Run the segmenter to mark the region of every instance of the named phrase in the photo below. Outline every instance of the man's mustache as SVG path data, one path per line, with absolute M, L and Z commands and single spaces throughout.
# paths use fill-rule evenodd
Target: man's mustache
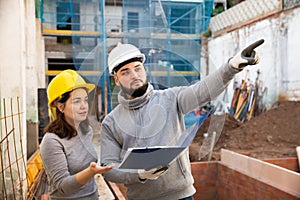
M 142 79 L 135 79 L 131 82 L 130 86 L 131 86 L 137 82 L 138 81 L 139 81 L 143 83 Z

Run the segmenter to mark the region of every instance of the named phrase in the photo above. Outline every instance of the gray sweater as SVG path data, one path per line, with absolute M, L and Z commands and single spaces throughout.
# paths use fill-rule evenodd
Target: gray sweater
M 70 139 L 62 139 L 53 133 L 46 133 L 40 145 L 40 150 L 43 166 L 47 175 L 48 181 L 50 185 L 50 196 L 51 200 L 59 200 L 67 199 L 78 200 L 76 199 L 85 200 L 98 200 L 98 195 L 97 186 L 93 178 L 84 185 L 82 185 L 75 180 L 75 174 L 88 167 L 91 162 L 97 162 L 97 154 L 92 143 L 92 129 L 90 128 L 89 132 L 84 134 L 79 130 L 78 135 Z
M 103 120 L 101 128 L 101 163 L 105 165 L 112 163 L 119 164 L 122 160 L 127 149 L 131 147 L 160 146 L 174 146 L 184 130 L 184 115 L 200 105 L 202 105 L 216 98 L 227 86 L 234 76 L 239 71 L 234 69 L 226 63 L 218 70 L 191 86 L 175 87 L 163 90 L 154 90 L 150 83 L 146 92 L 143 96 L 130 100 L 126 99 L 121 91 L 118 98 L 120 104 Z M 175 200 L 193 195 L 196 189 L 193 186 L 194 180 L 191 173 L 188 148 L 177 160 L 170 165 L 168 171 L 156 180 L 147 180 L 145 183 L 140 181 L 136 172 L 126 172 L 119 169 L 115 168 L 104 174 L 105 178 L 113 182 L 124 183 L 127 188 L 127 196 L 129 200 L 137 200 L 141 199 L 156 200 Z

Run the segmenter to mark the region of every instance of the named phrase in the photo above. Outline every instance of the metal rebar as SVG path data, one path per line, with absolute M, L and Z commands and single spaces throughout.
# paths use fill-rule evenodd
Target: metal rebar
M 9 141 L 8 137 L 6 137 L 7 149 L 7 153 L 9 165 L 10 174 L 12 186 L 12 188 L 14 199 L 16 199 L 15 188 L 13 176 L 13 173 L 11 165 L 10 153 L 9 146 Z M 8 135 L 7 119 L 6 116 L 6 106 L 5 99 L 3 99 L 3 103 L 4 103 L 3 107 L 4 113 L 4 120 L 5 130 Z
M 14 122 L 14 118 L 13 116 L 11 120 L 12 124 L 12 127 L 13 133 L 12 133 L 14 145 L 15 156 L 16 162 L 18 173 L 18 177 L 20 182 L 20 186 L 21 188 L 20 193 L 22 197 L 23 200 L 23 187 L 22 187 L 23 185 L 21 179 L 22 181 L 21 177 L 19 164 L 18 160 L 17 147 L 16 141 L 15 130 Z M 12 103 L 13 105 L 12 98 L 10 98 L 11 114 L 12 116 L 13 114 L 13 108 Z
M 22 137 L 22 130 L 21 125 L 22 125 L 21 121 L 21 117 L 19 116 L 23 113 L 21 112 L 20 111 L 20 100 L 19 102 L 20 98 L 18 97 L 17 97 L 18 113 L 18 124 L 20 136 L 20 142 L 21 152 L 23 160 L 24 169 L 26 170 L 27 166 L 26 168 L 26 161 L 25 159 L 22 139 L 23 135 Z M 27 172 L 26 174 L 26 181 L 27 179 Z
M 2 178 L 3 184 L 4 196 L 6 200 L 7 198 L 6 199 L 7 196 L 6 189 L 5 174 L 4 172 L 6 172 L 2 169 L 4 169 L 3 160 L 4 160 L 2 156 L 2 143 L 0 143 L 0 147 L 1 161 L 2 175 L 3 173 Z

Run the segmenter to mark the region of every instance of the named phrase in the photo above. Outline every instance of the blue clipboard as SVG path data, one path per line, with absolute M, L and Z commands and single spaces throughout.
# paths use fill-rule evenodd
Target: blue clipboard
M 143 169 L 148 170 L 154 168 L 160 168 L 168 166 L 185 148 L 186 147 L 179 147 L 173 146 L 175 147 L 167 146 L 153 146 L 155 147 L 135 148 L 129 148 L 126 153 L 122 163 L 120 164 L 119 169 Z

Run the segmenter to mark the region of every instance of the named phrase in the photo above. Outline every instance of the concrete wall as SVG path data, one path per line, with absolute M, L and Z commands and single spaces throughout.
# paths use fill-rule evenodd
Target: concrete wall
M 5 149 L 5 151 L 1 151 L 1 165 L 3 169 L 1 167 L 1 177 L 5 177 L 8 180 L 11 174 L 15 177 L 17 177 L 18 171 L 17 166 L 12 164 L 16 159 L 16 157 L 20 157 L 23 155 L 15 155 L 14 153 L 14 144 L 13 146 L 14 139 L 10 133 L 15 133 L 17 142 L 23 136 L 23 145 L 26 151 L 25 135 L 20 135 L 18 130 L 26 130 L 25 121 L 26 89 L 25 88 L 25 53 L 26 49 L 25 42 L 25 33 L 24 29 L 25 19 L 25 14 L 24 9 L 20 10 L 20 6 L 24 8 L 23 0 L 22 2 L 16 1 L 0 1 L 0 42 L 1 46 L 0 51 L 0 96 L 1 100 L 0 107 L 0 132 L 0 140 L 3 140 L 8 135 L 7 139 L 1 144 L 1 149 Z M 13 191 L 15 186 L 14 183 L 22 183 L 17 179 L 5 182 L 1 181 L 0 188 L 5 188 L 5 193 L 1 189 L 1 193 L 0 199 L 4 199 L 4 194 L 13 199 Z M 20 104 L 22 115 L 20 115 L 21 122 L 18 126 L 12 123 L 13 118 L 7 117 L 12 115 L 10 106 L 15 111 L 13 114 L 17 113 L 18 109 L 17 98 L 20 97 Z M 13 170 L 4 170 L 11 166 Z M 21 178 L 25 178 L 24 172 Z M 14 101 L 11 105 L 10 100 Z M 10 145 L 10 149 L 6 147 Z M 17 193 L 17 197 L 21 196 Z
M 19 97 L 23 108 L 26 109 L 26 120 L 32 123 L 34 123 L 36 127 L 38 123 L 37 102 L 37 88 L 45 87 L 45 75 L 44 44 L 40 28 L 41 28 L 40 21 L 35 18 L 35 0 L 27 1 L 25 5 L 22 1 L 13 1 L 0 1 L 0 25 L 1 29 L 0 36 L 0 42 L 1 46 L 0 53 L 0 85 L 1 83 L 0 94 L 0 98 L 10 98 Z M 29 132 L 36 132 L 35 128 Z
M 25 60 L 24 67 L 25 76 L 26 102 L 26 110 L 27 132 L 27 153 L 28 153 L 27 157 L 30 157 L 35 151 L 38 147 L 38 127 L 39 123 L 38 114 L 38 88 L 45 88 L 45 59 L 44 40 L 42 36 L 41 29 L 41 24 L 40 20 L 35 18 L 35 1 L 28 1 L 25 5 L 25 24 L 24 29 L 25 33 L 25 49 L 24 56 Z
M 108 33 L 109 32 L 113 31 L 123 32 L 123 23 L 122 19 L 123 13 L 123 8 L 119 6 L 106 6 L 105 9 L 105 16 L 107 21 L 108 19 L 108 23 L 106 25 Z
M 244 26 L 222 35 L 209 39 L 208 44 L 208 58 L 209 72 L 213 71 L 244 47 L 257 40 L 263 38 L 265 39 L 265 43 L 256 49 L 261 56 L 261 62 L 256 66 L 248 66 L 249 74 L 248 78 L 253 81 L 255 80 L 257 70 L 260 69 L 261 73 L 261 79 L 263 84 L 267 89 L 267 95 L 265 99 L 266 106 L 270 106 L 281 97 L 291 100 L 300 100 L 300 61 L 297 57 L 299 53 L 300 43 L 299 37 L 300 33 L 300 7 L 295 8 L 287 11 L 277 13 L 266 18 L 252 23 L 249 25 Z M 245 76 L 246 70 L 245 70 L 236 76 L 236 79 L 239 83 Z M 232 82 L 228 89 L 228 100 L 231 100 L 233 92 Z
M 44 72 L 45 68 L 44 63 L 44 51 L 43 40 L 40 33 L 40 29 L 39 21 L 35 19 L 35 0 L 25 1 L 12 0 L 8 1 L 0 1 L 0 42 L 1 46 L 0 51 L 0 97 L 1 101 L 0 108 L 0 140 L 8 136 L 1 145 L 2 149 L 8 145 L 10 149 L 1 153 L 1 161 L 5 169 L 9 169 L 8 166 L 11 165 L 11 171 L 5 171 L 4 176 L 12 175 L 13 179 L 7 177 L 6 188 L 6 195 L 12 194 L 12 189 L 20 191 L 20 187 L 26 187 L 26 176 L 24 166 L 24 162 L 17 167 L 16 162 L 26 161 L 27 146 L 26 141 L 33 142 L 28 144 L 28 149 L 38 147 L 35 138 L 37 134 L 38 121 L 37 112 L 37 88 L 41 87 L 45 87 Z M 30 124 L 31 130 L 27 131 L 26 121 Z M 0 187 L 3 188 L 3 183 L 1 180 Z M 9 150 L 10 154 L 6 154 Z
M 15 1 L 0 1 L 0 8 L 1 12 L 0 19 L 0 25 L 1 29 L 0 36 L 0 45 L 1 43 L 0 56 L 1 61 L 0 64 L 0 82 L 1 86 L 0 91 L 0 97 L 5 98 L 19 96 L 22 98 L 23 102 L 25 102 L 25 70 L 21 70 L 25 68 L 25 53 L 26 49 L 25 44 L 25 26 L 24 28 L 25 20 L 25 16 L 24 9 L 20 11 L 20 7 L 24 7 L 23 2 Z

